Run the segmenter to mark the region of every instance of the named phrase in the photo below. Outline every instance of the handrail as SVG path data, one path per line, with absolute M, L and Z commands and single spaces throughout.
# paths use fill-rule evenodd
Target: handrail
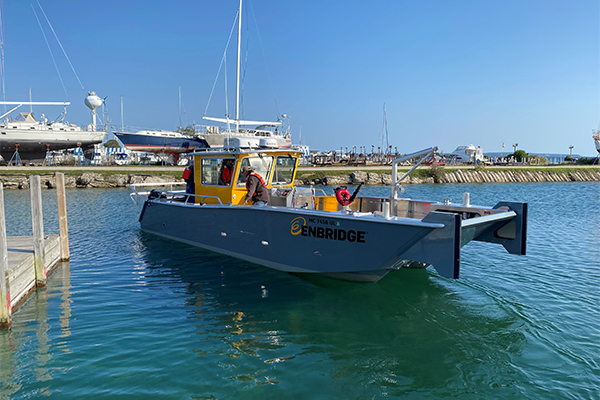
M 159 191 L 159 196 L 164 196 L 165 201 L 169 203 L 173 203 L 176 196 L 184 196 L 185 200 L 182 204 L 189 205 L 190 198 L 201 198 L 199 205 L 203 205 L 207 198 L 216 199 L 220 205 L 224 205 L 220 198 L 216 196 L 203 195 L 199 195 L 187 193 L 182 191 L 170 191 Z M 134 188 L 137 186 L 156 186 L 158 185 L 146 184 L 132 184 L 128 187 L 134 192 L 130 194 L 130 198 L 140 213 L 142 209 L 139 204 L 140 201 L 146 202 L 147 196 L 150 192 L 140 193 Z M 146 194 L 146 198 L 144 198 L 143 194 Z
M 203 195 L 199 195 L 186 193 L 184 195 L 186 198 L 184 204 L 188 205 L 188 200 L 191 198 L 201 198 L 202 200 L 199 205 L 203 205 L 205 200 L 208 198 L 215 199 L 219 202 L 220 205 L 224 205 L 223 204 L 220 198 L 216 196 Z M 172 203 L 175 196 L 178 195 L 182 195 L 182 193 L 180 192 L 162 192 L 162 191 L 159 193 L 166 195 L 171 195 L 171 199 L 168 199 L 170 203 Z
M 181 186 L 186 185 L 186 182 L 157 182 L 155 183 L 131 183 L 133 184 L 129 185 L 130 189 L 132 186 L 137 187 L 141 187 L 162 186 Z
M 130 191 L 131 189 L 133 193 L 130 194 L 130 199 L 131 199 L 138 210 L 140 213 L 141 211 L 141 209 L 138 203 L 137 199 L 141 199 L 142 198 L 140 194 L 135 190 L 134 185 L 129 185 Z
M 327 196 L 331 196 L 327 194 L 324 189 L 320 188 L 315 188 L 314 190 L 315 192 L 320 191 L 324 194 L 323 195 L 327 197 Z

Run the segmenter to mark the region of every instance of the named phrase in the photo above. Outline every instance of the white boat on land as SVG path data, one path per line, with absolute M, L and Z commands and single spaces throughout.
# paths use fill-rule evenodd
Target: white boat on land
M 13 158 L 18 149 L 18 155 L 21 160 L 32 162 L 39 162 L 43 161 L 48 151 L 53 151 L 80 147 L 85 151 L 92 151 L 95 144 L 102 143 L 106 135 L 106 130 L 97 130 L 96 119 L 96 109 L 101 106 L 103 101 L 94 92 L 90 92 L 84 102 L 92 111 L 92 123 L 88 125 L 86 129 L 65 121 L 66 115 L 66 106 L 70 105 L 70 102 L 22 102 L 0 101 L 0 105 L 14 105 L 14 108 L 0 116 L 0 155 L 7 161 Z M 31 112 L 22 112 L 14 120 L 7 117 L 23 105 L 50 106 L 64 106 L 64 111 L 58 121 L 50 121 L 42 114 L 38 121 Z
M 600 125 L 599 128 L 596 130 L 592 130 L 592 137 L 594 140 L 595 147 L 597 151 L 599 154 L 600 156 Z
M 222 129 L 218 126 L 206 126 L 204 131 L 197 132 L 197 136 L 202 139 L 206 140 L 210 147 L 227 147 L 229 139 L 236 139 L 250 143 L 253 147 L 274 148 L 288 148 L 292 147 L 291 133 L 288 126 L 283 126 L 283 121 L 278 121 L 279 125 L 272 125 L 275 123 L 268 123 L 260 125 L 258 121 L 240 121 L 240 125 L 243 123 L 249 125 L 259 125 L 253 128 L 237 128 L 232 130 Z M 226 119 L 215 118 L 214 120 L 224 122 Z M 205 119 L 210 119 L 210 117 L 205 117 Z
M 223 129 L 216 126 L 209 126 L 204 133 L 199 133 L 199 136 L 206 140 L 211 147 L 229 147 L 228 140 L 233 139 L 237 141 L 245 142 L 252 147 L 285 148 L 290 148 L 292 145 L 291 133 L 289 130 L 289 125 L 283 125 L 288 116 L 284 113 L 277 121 L 271 122 L 247 120 L 240 119 L 240 89 L 241 67 L 241 42 L 242 20 L 242 0 L 240 0 L 237 18 L 238 26 L 237 49 L 236 87 L 235 108 L 235 119 L 230 119 L 227 111 L 224 118 L 217 118 L 204 115 L 203 119 L 210 121 L 223 123 L 227 126 Z M 255 128 L 242 128 L 242 126 L 252 126 Z M 279 130 L 280 127 L 284 129 Z
M 347 280 L 375 282 L 391 271 L 404 267 L 426 267 L 431 264 L 442 277 L 460 278 L 461 247 L 472 241 L 501 244 L 511 254 L 526 254 L 527 203 L 501 201 L 492 207 L 470 205 L 466 193 L 462 205 L 448 202 L 422 201 L 399 197 L 398 184 L 420 164 L 398 179 L 398 165 L 410 159 L 421 158 L 421 162 L 431 157 L 438 148 L 432 148 L 392 160 L 393 183 L 389 197 L 353 197 L 344 189 L 337 190 L 335 194 L 326 194 L 323 190 L 295 187 L 294 182 L 301 151 L 292 149 L 258 150 L 241 148 L 224 151 L 210 150 L 194 153 L 194 193 L 188 193 L 176 183 L 160 184 L 133 184 L 131 197 L 140 212 L 139 222 L 143 231 L 286 272 L 319 275 Z M 249 165 L 263 177 L 270 194 L 269 205 L 260 207 L 243 205 L 247 191 L 242 169 Z M 232 165 L 230 183 L 226 184 L 220 178 L 224 165 Z
M 471 144 L 467 146 L 459 146 L 451 153 L 446 156 L 453 159 L 457 162 L 472 163 L 478 163 L 484 161 L 484 157 L 483 152 L 480 146 L 476 147 Z

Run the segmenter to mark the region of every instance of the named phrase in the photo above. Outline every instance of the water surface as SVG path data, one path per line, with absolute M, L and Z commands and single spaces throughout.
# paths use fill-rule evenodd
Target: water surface
M 600 183 L 531 183 L 527 184 L 409 185 L 404 196 L 419 199 L 451 199 L 460 203 L 463 192 L 470 192 L 472 204 L 494 205 L 499 199 L 530 202 L 528 256 L 509 255 L 499 246 L 474 242 L 463 248 L 460 280 L 443 279 L 433 270 L 397 270 L 375 284 L 360 284 L 321 278 L 306 279 L 142 233 L 126 189 L 67 190 L 71 261 L 60 265 L 49 278 L 47 288 L 37 290 L 14 312 L 12 329 L 0 331 L 0 398 L 23 399 L 43 397 L 58 398 L 281 399 L 463 398 L 468 399 L 497 398 L 594 399 L 600 398 Z M 5 191 L 8 235 L 31 234 L 28 191 Z M 58 232 L 55 191 L 43 191 L 45 232 Z M 360 194 L 389 194 L 389 187 L 363 187 Z

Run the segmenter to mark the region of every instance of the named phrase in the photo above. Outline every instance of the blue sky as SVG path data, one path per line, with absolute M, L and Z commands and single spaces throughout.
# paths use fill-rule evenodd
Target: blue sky
M 436 145 L 447 153 L 464 144 L 480 145 L 486 152 L 508 151 L 513 143 L 531 153 L 567 153 L 573 144 L 573 153 L 591 156 L 595 153 L 591 132 L 600 123 L 600 6 L 598 0 L 489 0 L 410 0 L 350 1 L 248 0 L 244 4 L 243 52 L 246 67 L 243 96 L 243 117 L 254 120 L 274 120 L 279 114 L 288 113 L 295 143 L 300 139 L 314 149 L 322 150 L 356 146 L 382 146 L 383 106 L 386 102 L 389 143 L 405 153 Z M 82 126 L 90 121 L 89 111 L 82 103 L 88 91 L 95 90 L 101 98 L 107 96 L 106 106 L 113 124 L 121 125 L 121 95 L 124 103 L 124 123 L 128 126 L 153 129 L 174 129 L 179 125 L 178 88 L 182 91 L 183 124 L 205 124 L 202 118 L 238 7 L 238 0 L 155 1 L 57 1 L 39 0 L 85 89 L 81 88 L 35 1 L 4 1 L 5 87 L 7 101 L 27 100 L 30 87 L 35 101 L 71 101 L 67 120 Z M 225 113 L 225 85 L 222 72 L 206 115 L 220 117 Z M 235 93 L 235 42 L 233 38 L 227 62 L 230 114 Z M 32 3 L 41 21 L 65 85 L 64 91 L 32 8 Z M 54 118 L 61 110 L 34 108 Z

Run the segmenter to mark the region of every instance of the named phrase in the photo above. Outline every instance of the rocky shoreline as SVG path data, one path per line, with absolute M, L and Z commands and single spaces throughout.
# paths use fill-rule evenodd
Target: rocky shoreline
M 113 188 L 126 187 L 133 183 L 154 183 L 183 182 L 183 179 L 176 179 L 169 175 L 158 175 L 134 173 L 135 174 L 124 174 L 120 173 L 107 175 L 91 172 L 85 172 L 79 175 L 71 175 L 65 174 L 65 188 Z M 42 187 L 52 189 L 56 187 L 56 182 L 55 173 L 47 174 L 20 174 L 17 173 L 13 174 L 0 174 L 0 179 L 5 189 L 29 189 L 29 175 L 39 175 Z
M 574 169 L 570 171 L 534 170 L 508 170 L 504 169 L 490 170 L 428 170 L 425 175 L 408 177 L 403 183 L 410 184 L 437 183 L 494 183 L 535 182 L 600 182 L 600 168 Z M 177 178 L 172 174 L 146 174 L 138 172 L 126 174 L 121 171 L 113 171 L 108 173 L 105 169 L 104 173 L 88 172 L 73 174 L 65 173 L 65 184 L 67 188 L 113 188 L 126 187 L 133 183 L 152 183 L 183 182 L 182 178 Z M 345 184 L 390 185 L 392 180 L 392 173 L 387 173 L 360 171 L 329 175 L 323 170 L 319 177 L 311 177 L 299 170 L 296 183 L 303 185 L 336 185 Z M 39 175 L 43 187 L 51 189 L 56 187 L 55 173 L 42 173 L 38 174 L 32 173 L 0 173 L 0 181 L 5 189 L 28 189 L 30 175 Z
M 600 181 L 600 169 L 577 170 L 566 172 L 519 170 L 456 170 L 430 170 L 427 177 L 408 176 L 403 183 L 410 184 L 437 183 L 489 183 L 542 182 L 587 182 Z M 314 185 L 323 184 L 332 185 L 347 184 L 388 185 L 392 183 L 392 174 L 360 171 L 356 171 L 346 175 L 323 176 L 318 178 L 310 178 L 304 179 L 300 177 L 296 179 L 306 185 Z

